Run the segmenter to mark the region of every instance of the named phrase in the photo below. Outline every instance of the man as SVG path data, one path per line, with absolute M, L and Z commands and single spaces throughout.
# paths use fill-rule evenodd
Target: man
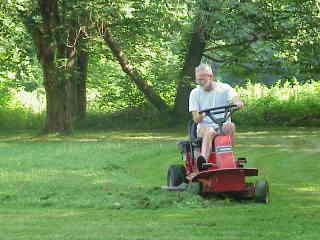
M 210 65 L 206 64 L 200 64 L 195 70 L 196 82 L 200 85 L 191 91 L 189 99 L 189 110 L 192 114 L 194 121 L 198 123 L 197 132 L 197 136 L 202 138 L 201 154 L 198 158 L 198 162 L 207 163 L 210 154 L 212 150 L 212 140 L 217 135 L 218 125 L 212 121 L 209 117 L 204 114 L 199 114 L 200 111 L 210 108 L 218 107 L 230 104 L 231 103 L 235 104 L 239 108 L 243 107 L 244 105 L 236 92 L 230 85 L 215 81 L 213 77 L 213 73 Z M 223 126 L 223 134 L 231 137 L 233 143 L 234 133 L 235 135 L 235 125 L 229 119 Z

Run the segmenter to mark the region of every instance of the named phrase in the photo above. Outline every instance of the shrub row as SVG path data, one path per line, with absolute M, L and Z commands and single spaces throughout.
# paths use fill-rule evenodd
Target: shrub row
M 293 83 L 277 84 L 271 88 L 261 84 L 253 84 L 249 83 L 244 87 L 237 87 L 237 90 L 247 106 L 234 115 L 233 119 L 238 125 L 247 127 L 286 126 L 320 126 L 320 82 L 315 81 L 303 84 L 296 82 Z M 120 112 L 108 113 L 103 113 L 89 110 L 87 119 L 76 125 L 76 127 L 83 128 L 96 128 L 100 129 L 121 128 L 165 128 L 174 124 L 185 125 L 185 120 L 179 122 L 177 119 L 171 119 L 167 116 L 162 116 L 149 105 L 144 105 L 143 107 L 124 110 Z M 0 104 L 0 129 L 25 129 L 27 128 L 40 129 L 43 122 L 43 118 L 44 114 L 33 113 L 31 109 L 18 103 L 20 102 L 13 99 L 10 100 L 6 94 L 6 104 Z
M 237 89 L 241 97 L 246 102 L 246 107 L 237 114 L 234 115 L 234 121 L 247 126 L 320 126 L 320 83 L 316 81 L 302 84 L 297 82 L 292 83 L 278 84 L 270 88 L 260 84 L 247 84 L 246 87 Z

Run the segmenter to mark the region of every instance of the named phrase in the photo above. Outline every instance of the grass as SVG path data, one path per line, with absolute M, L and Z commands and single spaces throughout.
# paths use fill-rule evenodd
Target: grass
M 83 239 L 105 240 L 184 239 L 317 239 L 320 235 L 318 215 L 320 208 L 319 154 L 320 130 L 299 128 L 295 129 L 278 129 L 240 132 L 237 136 L 237 156 L 247 156 L 249 160 L 248 166 L 260 168 L 260 178 L 266 178 L 271 184 L 271 205 L 257 204 L 249 201 L 239 202 L 228 199 L 206 199 L 186 193 L 162 192 L 159 187 L 165 184 L 166 172 L 169 164 L 181 163 L 175 142 L 186 137 L 181 131 L 134 132 L 78 132 L 69 138 L 57 135 L 37 136 L 32 133 L 8 133 L 0 136 L 0 239 L 10 240 Z

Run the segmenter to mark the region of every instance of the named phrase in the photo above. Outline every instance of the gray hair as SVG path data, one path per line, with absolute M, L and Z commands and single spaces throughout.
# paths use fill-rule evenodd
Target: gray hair
M 208 64 L 201 63 L 200 65 L 195 68 L 195 71 L 196 73 L 203 72 L 207 73 L 212 75 L 213 73 L 211 66 Z

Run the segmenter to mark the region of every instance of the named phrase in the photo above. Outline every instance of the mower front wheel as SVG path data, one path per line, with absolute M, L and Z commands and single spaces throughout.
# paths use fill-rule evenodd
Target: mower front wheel
M 269 203 L 270 199 L 269 198 L 269 186 L 267 181 L 265 180 L 261 180 L 257 182 L 255 186 L 255 201 L 261 203 L 265 203 L 265 204 Z
M 167 186 L 172 187 L 176 187 L 180 185 L 181 184 L 186 181 L 186 174 L 185 167 L 182 165 L 171 165 L 168 170 L 167 177 Z

